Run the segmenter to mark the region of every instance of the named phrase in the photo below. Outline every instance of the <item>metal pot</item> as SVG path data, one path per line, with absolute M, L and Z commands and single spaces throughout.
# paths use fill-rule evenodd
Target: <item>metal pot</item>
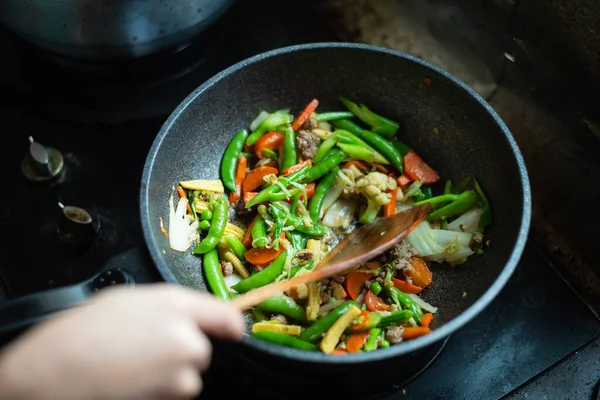
M 102 60 L 145 56 L 158 51 L 177 47 L 185 44 L 210 25 L 224 13 L 235 0 L 117 0 L 103 1 L 81 0 L 1 0 L 0 5 L 0 21 L 19 36 L 40 47 L 64 56 L 94 60 Z

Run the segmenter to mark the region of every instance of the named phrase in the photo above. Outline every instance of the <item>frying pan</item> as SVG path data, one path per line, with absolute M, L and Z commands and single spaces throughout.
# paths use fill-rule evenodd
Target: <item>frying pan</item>
M 456 267 L 440 264 L 432 264 L 433 282 L 421 295 L 424 299 L 438 308 L 432 333 L 385 349 L 336 357 L 280 347 L 248 337 L 242 340 L 241 347 L 256 354 L 292 361 L 334 366 L 364 363 L 393 358 L 402 358 L 442 341 L 485 309 L 504 286 L 517 265 L 525 245 L 530 223 L 531 203 L 529 182 L 523 158 L 509 130 L 500 118 L 480 96 L 465 84 L 441 69 L 409 55 L 369 45 L 342 43 L 315 43 L 282 48 L 247 59 L 219 73 L 194 91 L 175 109 L 158 134 L 149 152 L 143 172 L 140 196 L 141 218 L 144 236 L 151 257 L 164 280 L 207 292 L 199 258 L 191 254 L 172 251 L 160 229 L 159 218 L 168 221 L 168 199 L 175 185 L 182 180 L 219 178 L 219 166 L 224 149 L 235 132 L 248 126 L 261 109 L 272 111 L 288 107 L 296 114 L 313 98 L 319 98 L 321 110 L 343 110 L 338 98 L 344 96 L 365 103 L 376 112 L 401 122 L 399 138 L 409 145 L 446 179 L 456 182 L 467 176 L 475 175 L 485 191 L 492 206 L 493 222 L 485 234 L 492 241 L 483 255 L 470 257 L 465 264 Z

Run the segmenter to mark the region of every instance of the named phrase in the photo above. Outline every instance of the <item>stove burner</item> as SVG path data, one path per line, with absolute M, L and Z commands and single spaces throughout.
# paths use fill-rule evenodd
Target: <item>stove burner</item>
M 26 178 L 35 182 L 40 182 L 52 180 L 60 176 L 64 169 L 64 159 L 62 153 L 51 147 L 45 147 L 37 142 L 30 136 L 29 138 L 30 146 L 29 152 L 22 161 L 21 169 Z
M 60 217 L 57 232 L 60 239 L 67 243 L 77 244 L 88 243 L 92 241 L 96 236 L 100 228 L 100 223 L 99 219 L 93 219 L 91 215 L 88 212 L 81 208 L 73 206 L 65 206 L 61 203 L 59 203 L 62 213 Z

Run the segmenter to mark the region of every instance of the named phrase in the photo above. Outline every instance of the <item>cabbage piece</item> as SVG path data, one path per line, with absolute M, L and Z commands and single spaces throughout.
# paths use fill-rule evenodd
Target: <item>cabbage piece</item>
M 322 221 L 323 225 L 333 228 L 341 228 L 348 229 L 353 219 L 357 206 L 356 200 L 339 197 L 325 213 Z
M 446 228 L 451 231 L 464 232 L 471 232 L 469 233 L 480 232 L 480 233 L 484 230 L 479 225 L 480 220 L 484 211 L 480 208 L 475 208 L 466 212 L 457 218 L 453 222 L 448 223 Z
M 250 125 L 250 131 L 255 131 L 258 127 L 269 115 L 269 113 L 263 110 L 259 113 L 259 114 L 252 122 Z
M 169 198 L 169 206 L 170 212 L 168 236 L 170 247 L 176 251 L 185 252 L 199 236 L 198 230 L 199 222 L 186 212 L 187 210 L 188 199 L 184 197 L 179 199 L 176 210 L 174 204 L 173 193 Z
M 418 255 L 429 261 L 441 263 L 445 261 L 453 265 L 457 265 L 465 261 L 467 257 L 474 253 L 469 247 L 472 241 L 472 234 L 467 232 L 461 232 L 439 229 L 432 229 L 428 221 L 422 221 L 406 238 L 407 242 L 415 249 Z
M 343 183 L 339 181 L 337 176 L 324 198 L 319 218 L 322 218 L 325 213 L 335 202 L 341 195 L 343 191 Z

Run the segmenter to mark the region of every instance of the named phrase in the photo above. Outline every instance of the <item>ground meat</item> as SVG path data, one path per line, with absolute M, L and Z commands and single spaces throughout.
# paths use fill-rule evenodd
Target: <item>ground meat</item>
M 318 121 L 312 116 L 305 121 L 301 127 L 302 130 L 306 130 L 310 131 L 313 129 L 317 128 L 318 124 Z
M 315 155 L 317 151 L 320 140 L 317 135 L 309 131 L 303 130 L 299 130 L 296 137 L 298 151 L 303 159 L 312 159 Z
M 343 283 L 345 281 L 345 277 L 339 274 L 336 274 L 331 277 L 331 278 L 336 281 L 340 283 Z
M 285 316 L 280 314 L 276 314 L 272 316 L 271 320 L 273 320 L 278 322 L 282 324 L 287 324 L 287 320 Z
M 231 262 L 224 261 L 220 263 L 223 271 L 223 276 L 226 276 L 224 277 L 231 275 L 233 272 L 233 266 Z
M 330 299 L 331 295 L 326 292 L 321 292 L 321 297 L 322 303 L 324 303 L 328 301 Z
M 313 256 L 313 252 L 312 251 L 308 249 L 305 249 L 298 252 L 296 256 L 300 259 L 306 260 L 308 261 L 312 260 Z
M 402 340 L 403 327 L 399 326 L 395 326 L 390 328 L 386 330 L 385 336 L 386 340 L 393 344 L 401 342 Z
M 391 256 L 393 259 L 394 264 L 396 269 L 402 269 L 411 265 L 409 263 L 410 258 L 416 255 L 416 251 L 406 242 L 404 241 L 399 244 L 395 246 L 391 252 Z
M 372 280 L 369 280 L 365 282 L 365 287 L 368 289 L 370 289 L 372 282 Z
M 328 285 L 330 280 L 328 278 L 324 278 L 320 280 L 320 281 L 323 286 Z

